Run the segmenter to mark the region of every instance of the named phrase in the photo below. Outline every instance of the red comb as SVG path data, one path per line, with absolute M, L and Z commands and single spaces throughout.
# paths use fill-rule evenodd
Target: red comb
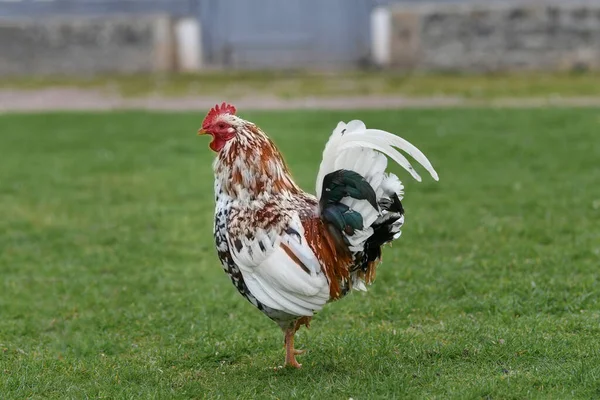
M 228 114 L 235 115 L 237 109 L 232 105 L 224 102 L 220 105 L 216 105 L 209 111 L 204 120 L 202 124 L 202 128 L 205 129 L 209 127 L 212 123 L 216 117 L 222 114 Z

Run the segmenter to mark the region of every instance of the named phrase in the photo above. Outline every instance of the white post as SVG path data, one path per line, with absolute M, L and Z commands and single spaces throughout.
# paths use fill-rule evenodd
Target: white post
M 373 60 L 376 65 L 381 66 L 386 66 L 390 64 L 391 52 L 391 13 L 388 7 L 378 6 L 373 9 L 370 20 L 371 26 L 371 35 L 373 54 Z
M 175 26 L 175 34 L 177 45 L 177 64 L 180 71 L 187 72 L 192 72 L 201 69 L 202 65 L 202 47 L 200 23 L 196 18 L 183 18 L 178 20 Z

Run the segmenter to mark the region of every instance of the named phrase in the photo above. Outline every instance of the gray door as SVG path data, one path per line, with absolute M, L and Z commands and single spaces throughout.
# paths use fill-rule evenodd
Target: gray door
M 289 68 L 300 67 L 355 66 L 368 58 L 370 49 L 369 28 L 370 7 L 373 0 L 202 0 L 199 7 L 200 18 L 202 22 L 203 44 L 206 62 L 213 65 L 241 68 Z

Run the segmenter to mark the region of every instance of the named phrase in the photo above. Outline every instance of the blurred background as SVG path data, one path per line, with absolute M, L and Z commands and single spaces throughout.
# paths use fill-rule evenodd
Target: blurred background
M 600 63 L 600 2 L 549 1 L 531 0 L 510 1 L 484 0 L 427 2 L 402 0 L 131 0 L 0 0 L 0 74 L 80 74 L 116 72 L 197 71 L 208 68 L 260 69 L 265 68 L 352 68 L 375 66 L 405 69 L 493 71 L 512 69 L 596 69 Z
M 79 84 L 86 84 L 126 95 L 207 95 L 217 90 L 231 97 L 259 91 L 285 98 L 310 95 L 361 96 L 372 94 L 419 96 L 572 96 L 595 96 L 599 89 L 596 79 L 563 79 L 565 75 L 592 73 L 600 67 L 600 0 L 576 1 L 520 0 L 439 0 L 435 2 L 409 0 L 8 0 L 0 0 L 0 88 Z M 436 80 L 432 76 L 466 74 L 491 78 L 484 81 Z M 509 81 L 497 77 L 509 73 L 525 78 Z M 412 83 L 405 78 L 416 75 L 431 77 Z

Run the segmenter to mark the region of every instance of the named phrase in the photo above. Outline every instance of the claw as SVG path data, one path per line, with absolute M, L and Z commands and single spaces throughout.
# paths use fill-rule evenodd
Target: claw
M 289 362 L 286 362 L 286 367 L 292 367 L 298 369 L 299 369 L 303 366 L 294 359 Z

